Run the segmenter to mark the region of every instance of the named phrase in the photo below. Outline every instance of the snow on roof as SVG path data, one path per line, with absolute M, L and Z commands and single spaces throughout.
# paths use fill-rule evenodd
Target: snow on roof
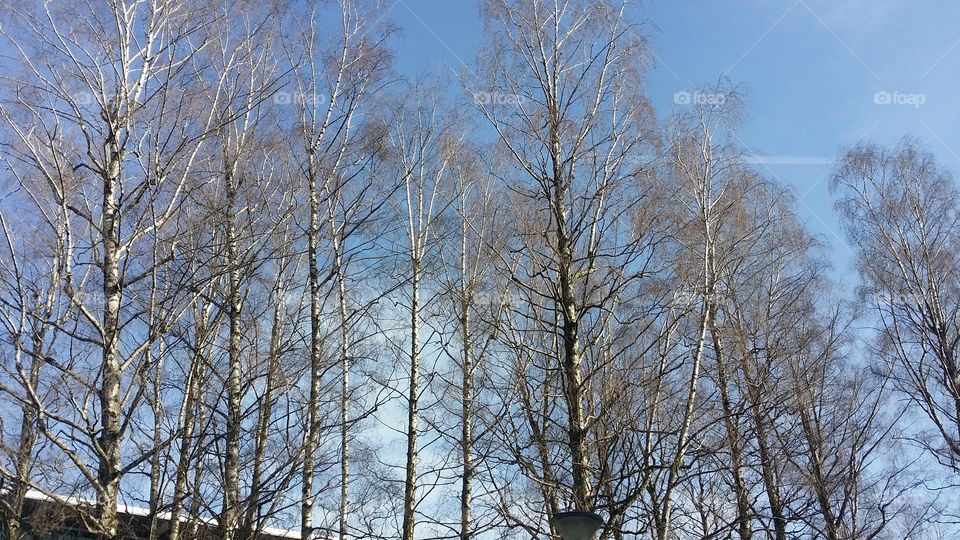
M 56 501 L 70 506 L 95 505 L 97 501 L 76 496 L 49 495 L 38 490 L 30 489 L 25 494 L 26 499 L 37 501 Z M 119 513 L 128 515 L 145 517 L 151 515 L 150 509 L 134 506 L 118 502 L 117 509 Z M 272 527 L 263 527 L 260 532 L 274 537 L 295 539 L 300 537 L 300 532 Z M 213 526 L 217 526 L 217 519 L 210 517 L 198 517 L 199 521 Z M 170 512 L 160 512 L 155 515 L 160 519 L 169 521 L 172 516 Z M 190 517 L 181 515 L 177 518 L 181 522 L 187 522 Z M 315 537 L 315 540 L 325 540 L 325 538 Z

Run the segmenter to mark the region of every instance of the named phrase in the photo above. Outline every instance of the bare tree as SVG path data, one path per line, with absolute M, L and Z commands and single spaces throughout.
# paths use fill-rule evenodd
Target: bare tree
M 48 201 L 68 216 L 51 230 L 63 245 L 62 286 L 75 320 L 68 341 L 96 352 L 98 360 L 82 365 L 68 346 L 55 352 L 76 383 L 67 408 L 51 409 L 34 399 L 45 438 L 69 459 L 77 475 L 71 479 L 81 493 L 92 493 L 97 501 L 92 512 L 81 512 L 87 528 L 102 538 L 118 535 L 117 504 L 122 477 L 158 450 L 153 447 L 125 461 L 123 442 L 145 393 L 140 374 L 149 350 L 168 323 L 182 313 L 182 307 L 168 306 L 153 313 L 128 309 L 124 299 L 144 297 L 144 285 L 152 271 L 147 254 L 153 237 L 170 234 L 174 215 L 201 145 L 217 119 L 196 109 L 192 100 L 196 86 L 188 82 L 193 56 L 204 46 L 208 19 L 194 16 L 182 3 L 160 3 L 143 0 L 121 5 L 60 4 L 11 8 L 12 24 L 2 31 L 19 58 L 19 77 L 7 81 L 16 91 L 6 96 L 4 118 L 16 141 L 7 157 L 15 163 L 20 182 L 33 193 L 40 212 L 46 211 Z M 165 320 L 153 319 L 154 327 L 144 328 L 143 321 L 160 312 Z M 155 264 L 170 262 L 165 254 Z M 35 486 L 51 494 L 50 486 Z
M 5 380 L 0 387 L 12 407 L 19 412 L 20 420 L 17 432 L 4 435 L 3 440 L 17 441 L 12 446 L 3 445 L 4 461 L 0 469 L 4 492 L 0 507 L 3 516 L 6 538 L 19 538 L 23 529 L 25 499 L 35 473 L 40 415 L 36 401 L 50 403 L 48 393 L 55 385 L 41 385 L 45 364 L 59 334 L 58 326 L 67 322 L 63 317 L 60 271 L 63 258 L 57 244 L 47 245 L 41 239 L 24 233 L 18 241 L 13 238 L 7 219 L 0 212 L 0 228 L 3 240 L 3 262 L 0 266 L 3 288 L 0 298 L 2 339 L 13 352 L 2 367 Z M 47 217 L 56 220 L 67 217 L 59 212 Z
M 243 508 L 240 481 L 241 472 L 242 402 L 245 384 L 242 364 L 243 312 L 243 279 L 257 263 L 248 256 L 259 249 L 257 240 L 241 245 L 243 232 L 238 222 L 244 219 L 250 222 L 265 221 L 262 216 L 250 214 L 260 204 L 266 205 L 270 203 L 243 198 L 244 192 L 255 197 L 270 190 L 263 185 L 269 182 L 270 155 L 263 157 L 264 168 L 257 166 L 258 156 L 253 150 L 258 142 L 257 128 L 266 107 L 262 106 L 278 89 L 279 81 L 274 69 L 272 51 L 269 46 L 271 36 L 264 22 L 265 14 L 248 9 L 243 16 L 225 12 L 225 20 L 232 22 L 221 27 L 211 48 L 213 73 L 211 106 L 218 109 L 217 115 L 224 120 L 216 132 L 217 147 L 220 153 L 219 173 L 222 177 L 224 202 L 220 209 L 225 249 L 223 266 L 227 277 L 226 292 L 223 297 L 228 325 L 228 371 L 225 383 L 226 400 L 224 457 L 223 462 L 224 482 L 223 499 L 218 520 L 224 540 L 232 540 L 241 522 Z
M 418 469 L 421 459 L 421 398 L 425 391 L 422 369 L 424 340 L 422 334 L 428 299 L 424 297 L 425 281 L 436 255 L 438 229 L 436 225 L 449 201 L 450 169 L 460 137 L 450 126 L 455 123 L 454 116 L 442 109 L 440 101 L 421 85 L 414 85 L 403 99 L 404 105 L 392 125 L 390 145 L 399 186 L 393 205 L 396 216 L 403 223 L 397 233 L 395 251 L 406 260 L 398 261 L 402 311 L 408 322 L 403 326 L 409 337 L 401 348 L 406 386 L 402 389 L 406 420 L 404 434 L 405 448 L 401 539 L 413 540 L 417 523 L 418 487 L 422 474 Z
M 463 143 L 451 161 L 451 178 L 452 200 L 443 219 L 442 245 L 438 254 L 441 270 L 440 299 L 427 323 L 441 339 L 444 354 L 449 358 L 451 364 L 438 375 L 441 384 L 436 385 L 437 405 L 444 410 L 443 422 L 435 428 L 447 441 L 459 464 L 447 473 L 458 487 L 458 517 L 437 519 L 439 525 L 447 525 L 462 540 L 467 540 L 483 534 L 496 520 L 496 516 L 478 512 L 477 495 L 484 495 L 484 477 L 489 470 L 486 429 L 481 420 L 493 409 L 485 383 L 489 357 L 495 356 L 497 327 L 509 300 L 505 281 L 498 276 L 499 254 L 506 247 L 507 223 L 511 214 L 504 206 L 506 194 L 481 160 L 479 147 Z M 484 496 L 481 503 L 489 506 L 493 502 Z
M 724 345 L 717 329 L 721 276 L 735 261 L 730 249 L 746 231 L 733 230 L 737 216 L 736 205 L 740 197 L 748 196 L 749 185 L 754 179 L 737 166 L 739 157 L 726 136 L 737 118 L 739 104 L 736 94 L 719 84 L 714 91 L 727 97 L 718 104 L 699 104 L 692 112 L 678 117 L 671 133 L 671 147 L 667 158 L 665 191 L 671 194 L 672 234 L 677 246 L 672 283 L 676 291 L 673 300 L 673 323 L 668 319 L 660 336 L 661 374 L 657 379 L 656 395 L 670 398 L 655 401 L 653 415 L 670 435 L 661 440 L 662 449 L 657 460 L 663 462 L 663 470 L 656 473 L 646 488 L 654 538 L 665 539 L 672 534 L 676 491 L 687 478 L 690 454 L 700 446 L 699 436 L 714 420 L 706 414 L 701 394 L 707 361 L 714 356 L 723 379 Z M 738 447 L 732 447 L 733 480 L 741 523 L 746 502 Z M 669 360 L 676 355 L 688 358 L 684 366 Z M 670 387 L 677 382 L 683 385 L 673 397 Z M 722 405 L 726 396 L 720 392 Z M 672 382 L 674 375 L 683 378 Z
M 897 388 L 927 418 L 936 437 L 931 438 L 926 430 L 913 433 L 914 439 L 942 464 L 957 471 L 960 457 L 960 377 L 956 347 L 960 337 L 960 291 L 957 276 L 960 269 L 957 258 L 958 190 L 951 176 L 940 167 L 932 155 L 925 152 L 913 141 L 904 140 L 897 148 L 889 149 L 868 145 L 855 146 L 843 158 L 831 185 L 845 229 L 856 250 L 863 291 L 872 300 L 882 336 L 875 353 L 898 365 L 894 373 Z
M 512 350 L 514 370 L 505 383 L 510 402 L 515 403 L 518 424 L 504 424 L 503 434 L 510 443 L 514 460 L 527 452 L 514 445 L 530 441 L 539 457 L 522 461 L 521 471 L 543 494 L 534 515 L 518 518 L 505 508 L 509 524 L 543 522 L 544 512 L 553 513 L 568 505 L 578 508 L 608 510 L 614 524 L 640 493 L 636 486 L 603 490 L 602 483 L 624 477 L 642 478 L 643 462 L 607 461 L 603 455 L 610 440 L 599 440 L 599 420 L 617 408 L 617 399 L 625 394 L 602 388 L 602 373 L 623 365 L 630 353 L 610 337 L 644 333 L 650 321 L 641 314 L 648 306 L 633 302 L 648 271 L 655 239 L 646 210 L 654 142 L 649 105 L 637 90 L 641 85 L 645 45 L 626 5 L 615 2 L 532 2 L 520 4 L 493 1 L 483 7 L 490 35 L 472 91 L 481 114 L 490 122 L 512 167 L 505 175 L 523 208 L 523 221 L 514 238 L 518 269 L 513 275 L 515 303 L 508 346 Z M 516 429 L 533 440 L 509 435 Z M 615 464 L 619 471 L 605 471 L 602 466 Z
M 310 344 L 311 371 L 302 481 L 301 535 L 304 540 L 313 537 L 316 458 L 323 427 L 321 385 L 324 374 L 335 367 L 340 368 L 340 493 L 337 526 L 341 540 L 348 535 L 349 494 L 350 320 L 347 286 L 348 242 L 373 212 L 367 204 L 367 197 L 377 191 L 373 183 L 356 189 L 353 184 L 374 178 L 366 168 L 377 156 L 375 137 L 363 136 L 366 119 L 359 119 L 370 110 L 372 100 L 382 88 L 389 71 L 389 60 L 384 43 L 391 32 L 390 27 L 378 23 L 380 6 L 375 2 L 344 0 L 336 3 L 336 32 L 327 35 L 320 26 L 329 11 L 309 2 L 303 11 L 294 10 L 297 20 L 291 22 L 293 38 L 286 52 L 293 69 L 294 85 L 283 97 L 293 105 L 297 142 L 297 161 L 309 196 L 309 213 L 307 230 L 308 270 L 311 322 Z M 335 291 L 340 321 L 336 335 L 339 340 L 338 366 L 331 365 L 323 356 L 324 337 L 321 319 L 325 298 Z M 328 268 L 320 266 L 329 257 L 320 251 L 328 241 L 332 252 Z M 332 281 L 334 291 L 326 287 Z
M 480 7 L 486 33 L 475 69 L 460 81 L 474 107 L 450 106 L 448 86 L 421 78 L 403 87 L 394 83 L 388 1 L 210 2 L 194 0 L 71 1 L 5 5 L 1 31 L 9 64 L 0 78 L 0 176 L 13 188 L 0 195 L 0 509 L 4 537 L 40 537 L 65 524 L 91 537 L 254 540 L 275 526 L 297 527 L 300 539 L 559 537 L 547 518 L 566 509 L 594 510 L 606 519 L 599 538 L 887 538 L 933 534 L 936 519 L 949 514 L 950 480 L 930 488 L 925 459 L 960 472 L 960 261 L 960 189 L 933 156 L 909 139 L 892 149 L 861 144 L 846 153 L 831 182 L 844 227 L 856 251 L 866 318 L 833 281 L 822 248 L 802 223 L 788 189 L 748 166 L 734 140 L 742 103 L 724 80 L 662 131 L 642 90 L 648 51 L 633 5 L 625 0 L 485 0 Z

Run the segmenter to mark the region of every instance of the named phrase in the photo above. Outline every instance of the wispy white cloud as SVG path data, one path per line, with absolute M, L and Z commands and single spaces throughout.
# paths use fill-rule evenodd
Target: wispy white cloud
M 828 156 L 813 156 L 791 155 L 766 155 L 752 154 L 744 157 L 746 163 L 768 165 L 830 165 L 834 163 L 835 158 Z

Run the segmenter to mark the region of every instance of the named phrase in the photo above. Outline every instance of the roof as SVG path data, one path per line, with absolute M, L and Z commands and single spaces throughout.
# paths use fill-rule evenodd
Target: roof
M 24 497 L 33 507 L 31 513 L 50 508 L 49 502 L 73 508 L 94 506 L 96 501 L 75 496 L 64 496 L 44 493 L 34 489 L 29 489 Z M 136 531 L 145 530 L 150 526 L 147 518 L 152 518 L 154 514 L 147 508 L 118 503 L 117 510 L 122 526 L 130 530 L 126 533 L 135 537 Z M 299 531 L 270 527 L 265 527 L 260 530 L 259 539 L 266 540 L 297 539 L 301 537 Z M 210 517 L 200 517 L 198 521 L 206 528 L 211 530 L 217 527 L 217 519 Z M 172 516 L 170 512 L 161 512 L 156 514 L 156 518 L 161 522 L 168 523 Z M 195 521 L 188 516 L 180 515 L 177 520 L 182 523 L 188 523 Z M 78 528 L 80 523 L 71 523 L 65 519 L 64 528 Z

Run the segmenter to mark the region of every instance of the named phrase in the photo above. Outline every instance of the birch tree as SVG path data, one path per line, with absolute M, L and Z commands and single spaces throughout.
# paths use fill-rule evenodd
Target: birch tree
M 635 487 L 615 493 L 599 489 L 604 473 L 599 466 L 606 443 L 597 440 L 597 422 L 616 407 L 614 392 L 599 399 L 600 375 L 604 370 L 626 369 L 624 349 L 606 347 L 607 339 L 633 325 L 634 336 L 646 330 L 641 304 L 630 304 L 649 271 L 654 240 L 646 207 L 650 186 L 647 182 L 655 147 L 649 105 L 636 89 L 641 87 L 645 44 L 625 3 L 537 2 L 518 4 L 497 1 L 485 3 L 483 10 L 490 38 L 481 54 L 477 81 L 469 86 L 482 116 L 490 122 L 513 169 L 504 174 L 524 211 L 523 222 L 515 234 L 512 247 L 518 267 L 512 276 L 517 304 L 508 316 L 515 320 L 507 346 L 517 357 L 505 383 L 519 423 L 503 427 L 515 458 L 522 453 L 514 429 L 532 438 L 539 454 L 520 468 L 544 497 L 533 515 L 506 517 L 511 524 L 543 522 L 544 510 L 551 515 L 567 506 L 580 509 L 604 509 L 615 515 L 623 512 L 638 495 Z M 638 478 L 642 463 L 620 462 L 632 471 L 620 470 L 613 474 Z
M 435 391 L 439 395 L 438 404 L 444 411 L 444 420 L 436 429 L 443 434 L 459 465 L 448 472 L 451 482 L 457 485 L 459 503 L 456 517 L 440 517 L 437 522 L 446 526 L 462 540 L 467 540 L 483 534 L 497 519 L 482 509 L 493 505 L 484 478 L 488 471 L 491 444 L 483 421 L 494 409 L 486 383 L 489 360 L 497 354 L 497 326 L 509 302 L 506 281 L 499 276 L 499 255 L 506 245 L 507 224 L 514 209 L 508 208 L 505 193 L 482 160 L 480 148 L 464 143 L 451 161 L 451 200 L 442 222 L 444 231 L 439 253 L 441 299 L 436 304 L 428 324 L 440 337 L 444 354 L 449 360 L 449 365 L 438 376 L 440 382 Z
M 667 156 L 665 189 L 671 198 L 672 236 L 676 246 L 672 264 L 675 274 L 670 281 L 675 289 L 672 310 L 676 312 L 665 322 L 659 338 L 659 367 L 653 413 L 657 427 L 670 435 L 659 440 L 656 460 L 663 467 L 652 478 L 646 489 L 651 516 L 649 524 L 653 538 L 664 539 L 670 536 L 675 525 L 672 517 L 678 489 L 685 480 L 691 454 L 702 443 L 697 439 L 709 423 L 703 413 L 702 380 L 713 342 L 715 352 L 722 349 L 716 329 L 720 276 L 725 267 L 731 263 L 729 249 L 739 238 L 730 225 L 736 218 L 735 205 L 739 197 L 746 196 L 751 178 L 737 167 L 737 156 L 727 137 L 737 113 L 738 102 L 734 93 L 728 93 L 720 104 L 699 104 L 691 112 L 678 116 L 670 135 L 670 150 Z M 715 90 L 718 94 L 726 90 L 718 86 Z M 735 488 L 742 491 L 735 476 Z M 670 389 L 673 384 L 680 385 L 677 390 Z
M 3 421 L 3 461 L 0 472 L 4 488 L 4 496 L 1 505 L 6 538 L 19 538 L 24 528 L 25 498 L 36 477 L 43 478 L 42 463 L 37 463 L 38 454 L 40 410 L 35 401 L 49 405 L 55 397 L 53 390 L 58 383 L 63 384 L 64 379 L 44 366 L 60 335 L 59 325 L 65 324 L 60 275 L 63 254 L 55 243 L 50 244 L 27 232 L 27 220 L 19 220 L 20 239 L 14 239 L 8 219 L 0 212 L 0 226 L 4 247 L 0 274 L 3 284 L 0 298 L 3 341 L 13 352 L 4 358 L 2 391 L 5 415 L 18 413 L 19 422 L 15 431 Z M 66 216 L 59 212 L 48 216 L 55 223 Z M 52 380 L 41 385 L 41 377 Z M 9 445 L 5 441 L 16 441 Z
M 399 187 L 393 205 L 398 219 L 402 221 L 394 251 L 404 259 L 398 266 L 403 314 L 408 320 L 403 326 L 408 338 L 401 347 L 406 386 L 401 388 L 406 420 L 404 434 L 405 447 L 401 536 L 402 540 L 413 540 L 417 526 L 418 484 L 424 476 L 419 468 L 423 446 L 421 439 L 421 399 L 426 390 L 423 377 L 424 347 L 424 329 L 425 306 L 430 303 L 424 291 L 430 291 L 425 283 L 436 255 L 438 221 L 448 203 L 449 193 L 449 171 L 460 137 L 449 127 L 454 123 L 453 116 L 443 109 L 438 98 L 424 91 L 424 87 L 414 85 L 406 95 L 401 113 L 393 121 L 390 139 L 390 147 L 395 164 Z
M 936 158 L 909 139 L 890 149 L 863 143 L 850 149 L 842 159 L 830 186 L 837 199 L 836 206 L 856 254 L 863 290 L 872 303 L 881 337 L 875 353 L 896 365 L 896 387 L 928 422 L 929 430 L 917 430 L 912 437 L 942 465 L 957 471 L 960 454 L 960 373 L 957 366 L 956 347 L 960 334 L 960 297 L 957 286 L 957 257 L 958 191 L 952 176 L 937 163 Z
M 295 79 L 289 91 L 279 95 L 290 106 L 296 134 L 296 160 L 308 193 L 309 209 L 307 230 L 311 368 L 302 477 L 301 537 L 305 540 L 313 536 L 316 459 L 323 428 L 321 385 L 324 375 L 332 369 L 340 368 L 339 496 L 337 528 L 341 540 L 348 535 L 350 448 L 350 373 L 351 343 L 347 268 L 352 237 L 376 211 L 377 205 L 368 204 L 369 198 L 379 192 L 368 167 L 378 159 L 376 132 L 364 128 L 368 114 L 389 73 L 390 61 L 384 44 L 391 31 L 389 26 L 379 23 L 381 6 L 375 2 L 344 0 L 336 3 L 334 13 L 318 4 L 308 3 L 303 10 L 293 10 L 297 20 L 291 21 L 289 33 L 292 37 L 286 51 Z M 335 367 L 323 356 L 324 332 L 322 317 L 325 300 L 332 292 L 336 299 L 339 330 L 334 333 L 340 344 Z M 325 16 L 332 14 L 333 28 L 325 28 Z
M 144 367 L 145 353 L 165 326 L 182 312 L 174 307 L 162 311 L 166 320 L 145 329 L 145 313 L 127 309 L 126 300 L 143 294 L 142 280 L 151 274 L 150 261 L 141 257 L 153 237 L 172 234 L 172 220 L 201 146 L 217 119 L 196 109 L 192 100 L 196 86 L 188 82 L 192 58 L 204 45 L 209 20 L 193 15 L 182 2 L 160 3 L 143 0 L 119 4 L 64 3 L 10 8 L 11 23 L 2 30 L 16 57 L 18 75 L 7 83 L 18 91 L 6 95 L 4 118 L 16 142 L 10 155 L 21 179 L 36 177 L 42 181 L 30 186 L 41 213 L 49 200 L 69 216 L 50 231 L 63 243 L 62 287 L 75 321 L 69 340 L 91 352 L 89 358 L 77 357 L 69 346 L 55 352 L 76 379 L 66 407 L 51 409 L 34 399 L 44 437 L 70 460 L 79 492 L 95 496 L 95 509 L 81 514 L 88 529 L 99 537 L 112 538 L 118 534 L 117 502 L 123 477 L 157 450 L 124 456 L 124 440 L 144 395 L 137 374 Z M 164 255 L 157 264 L 169 262 Z
M 269 47 L 270 28 L 264 27 L 263 14 L 248 13 L 238 17 L 233 12 L 226 12 L 223 17 L 232 23 L 220 27 L 215 44 L 211 48 L 213 72 L 212 91 L 214 108 L 218 108 L 217 115 L 224 120 L 216 132 L 216 139 L 224 201 L 220 209 L 225 249 L 223 265 L 227 281 L 222 303 L 226 306 L 228 367 L 225 383 L 226 403 L 223 469 L 224 474 L 223 499 L 218 522 L 225 540 L 232 540 L 240 524 L 242 508 L 240 481 L 241 471 L 242 403 L 245 384 L 242 357 L 244 278 L 257 263 L 249 256 L 261 247 L 256 240 L 245 242 L 243 237 L 252 237 L 257 221 L 268 221 L 273 213 L 253 214 L 257 207 L 267 209 L 272 201 L 261 195 L 269 193 L 269 164 L 264 168 L 257 168 L 258 155 L 252 150 L 257 142 L 257 127 L 265 109 L 262 105 L 278 90 L 279 82 L 274 70 L 272 51 Z M 247 220 L 249 229 L 242 230 L 239 220 Z M 272 158 L 268 155 L 261 158 L 268 163 Z

